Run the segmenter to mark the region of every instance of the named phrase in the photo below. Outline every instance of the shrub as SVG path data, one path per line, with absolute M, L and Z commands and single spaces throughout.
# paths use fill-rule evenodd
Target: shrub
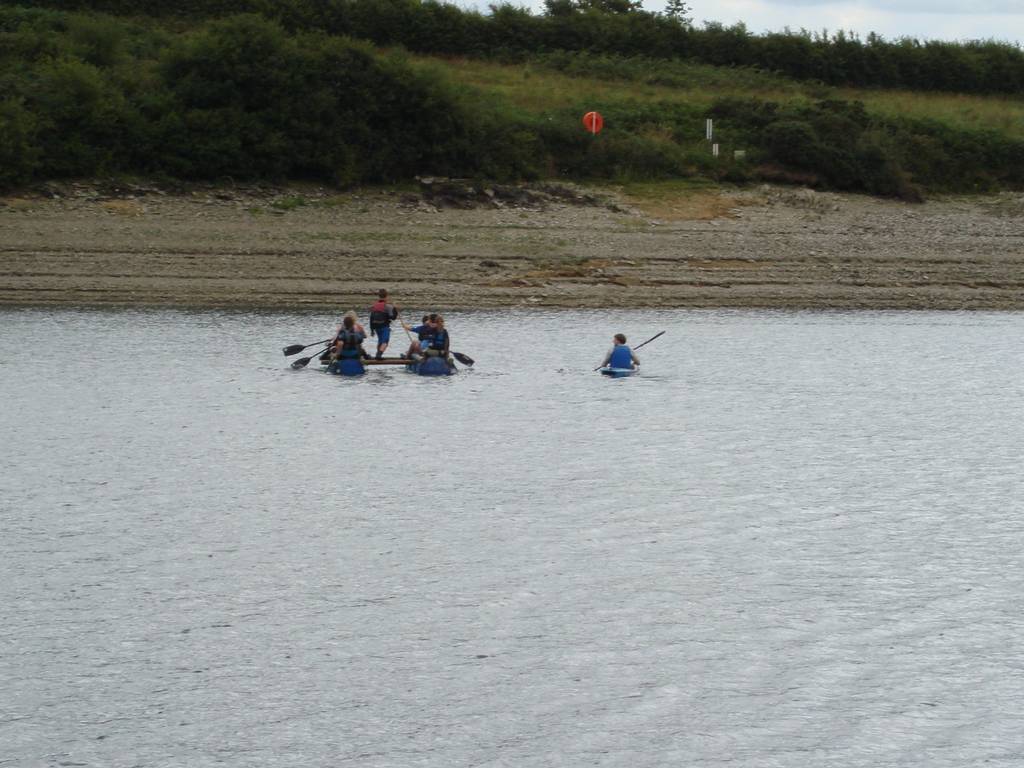
M 0 102 L 0 186 L 10 186 L 27 182 L 34 176 L 37 170 L 40 151 L 35 141 L 35 119 L 19 100 L 5 99 Z

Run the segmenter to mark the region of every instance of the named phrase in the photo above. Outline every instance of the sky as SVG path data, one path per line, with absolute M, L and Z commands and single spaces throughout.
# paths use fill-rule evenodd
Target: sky
M 991 39 L 1024 44 L 1024 0 L 723 0 L 695 0 L 691 3 L 693 20 L 698 23 L 708 20 L 731 24 L 742 20 L 752 32 L 778 31 L 787 26 L 795 30 L 802 28 L 856 31 L 863 37 L 873 30 L 887 38 L 911 37 L 940 40 Z M 647 10 L 661 10 L 654 0 L 644 0 Z
M 853 31 L 864 37 L 873 31 L 889 39 L 908 37 L 936 40 L 992 39 L 1024 45 L 1024 0 L 692 0 L 688 3 L 694 23 L 698 25 L 705 21 L 714 21 L 729 25 L 743 21 L 751 32 L 780 31 L 787 27 L 795 31 L 803 28 L 815 31 Z M 508 0 L 514 5 L 523 5 L 538 11 L 543 8 L 543 0 Z M 664 0 L 643 0 L 647 11 L 664 10 Z M 485 10 L 489 0 L 463 0 L 462 5 L 473 5 Z

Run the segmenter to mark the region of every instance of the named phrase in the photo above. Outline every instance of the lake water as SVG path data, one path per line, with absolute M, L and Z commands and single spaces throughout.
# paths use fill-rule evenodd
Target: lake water
M 678 766 L 923 766 L 1024 765 L 1024 425 L 1024 314 L 676 312 L 476 312 L 450 316 L 453 348 L 477 358 L 475 369 L 446 379 L 420 378 L 395 368 L 348 380 L 289 368 L 279 348 L 324 337 L 336 320 L 326 315 L 22 310 L 0 316 L 0 766 Z M 592 373 L 617 330 L 636 342 L 662 330 L 668 333 L 641 351 L 642 376 L 611 381 Z

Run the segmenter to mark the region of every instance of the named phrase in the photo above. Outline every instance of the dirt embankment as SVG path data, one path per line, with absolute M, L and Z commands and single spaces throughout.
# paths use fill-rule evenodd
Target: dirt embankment
M 319 188 L 202 187 L 173 191 L 145 185 L 62 184 L 0 199 L 0 304 L 304 308 L 361 307 L 378 287 L 386 286 L 407 306 L 449 308 L 502 307 L 695 307 L 1024 309 L 1024 196 L 1019 194 L 907 204 L 857 196 L 770 187 L 663 194 L 635 200 L 612 192 L 553 186 L 472 188 L 459 184 L 429 182 L 411 191 L 363 191 L 343 194 Z

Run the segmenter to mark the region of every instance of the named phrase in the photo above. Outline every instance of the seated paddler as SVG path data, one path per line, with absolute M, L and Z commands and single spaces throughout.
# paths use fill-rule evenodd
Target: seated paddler
M 332 357 L 336 359 L 341 358 L 355 358 L 370 357 L 361 346 L 366 337 L 364 332 L 358 327 L 353 316 L 345 315 L 342 325 L 332 344 Z
M 448 332 L 445 327 L 445 323 L 444 318 L 440 315 L 435 315 L 432 323 L 434 331 L 432 336 L 426 340 L 427 344 L 423 352 L 425 356 L 432 357 L 442 357 L 451 364 L 453 364 L 449 357 L 450 343 L 450 337 Z
M 411 327 L 402 321 L 402 326 L 408 332 L 417 334 L 417 339 L 411 341 L 408 351 L 404 357 L 411 359 L 421 354 L 429 345 L 429 340 L 434 336 L 436 331 L 434 323 L 436 322 L 437 314 L 423 315 L 421 324 Z
M 627 344 L 627 337 L 623 334 L 619 333 L 614 335 L 613 340 L 613 346 L 606 356 L 601 367 L 607 367 L 632 370 L 639 367 L 640 363 L 634 352 Z

